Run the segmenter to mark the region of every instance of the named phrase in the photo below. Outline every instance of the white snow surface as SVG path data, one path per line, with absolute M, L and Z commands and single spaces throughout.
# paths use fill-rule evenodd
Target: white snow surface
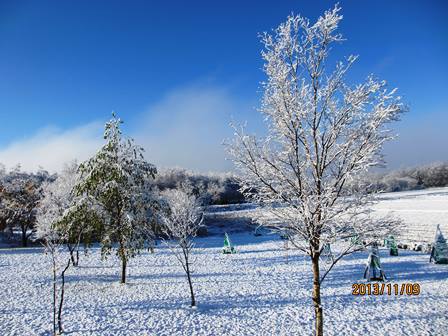
M 98 248 L 92 249 L 88 256 L 81 255 L 80 266 L 68 270 L 63 321 L 66 335 L 312 335 L 314 316 L 311 300 L 311 266 L 308 258 L 297 251 L 288 250 L 288 264 L 283 242 L 275 235 L 255 237 L 249 233 L 231 234 L 231 241 L 237 246 L 238 254 L 226 255 L 221 254 L 223 239 L 221 235 L 197 239 L 197 250 L 193 253 L 196 258 L 193 277 L 198 309 L 189 308 L 189 293 L 186 278 L 173 253 L 159 245 L 154 254 L 145 252 L 130 261 L 128 270 L 128 284 L 119 285 L 120 264 L 114 256 L 102 262 Z M 380 252 L 383 267 L 392 284 L 420 283 L 422 293 L 417 296 L 352 296 L 352 284 L 361 281 L 368 252 L 360 252 L 347 257 L 338 263 L 323 283 L 323 299 L 325 335 L 448 335 L 448 265 L 429 264 L 429 254 L 399 249 L 399 257 L 391 257 L 384 248 Z M 49 335 L 52 327 L 51 281 L 50 257 L 45 255 L 42 248 L 17 249 L 0 249 L 0 335 Z M 432 241 L 436 224 L 441 224 L 443 234 L 448 235 L 448 187 L 410 192 L 383 194 L 375 209 L 383 214 L 391 211 L 404 220 L 408 227 L 407 236 L 414 234 L 418 240 Z M 241 209 L 223 207 L 222 211 L 236 211 Z M 243 212 L 247 215 L 250 210 L 244 207 Z
M 445 236 L 448 235 L 448 188 L 432 188 L 416 191 L 412 191 L 389 193 L 381 194 L 379 197 L 380 201 L 372 208 L 380 215 L 390 214 L 403 220 L 405 227 L 398 238 L 403 241 L 433 243 L 438 224 Z
M 119 285 L 119 263 L 114 257 L 102 262 L 98 249 L 93 249 L 89 256 L 81 256 L 80 267 L 68 270 L 67 291 L 63 319 L 66 335 L 312 335 L 314 314 L 311 304 L 311 264 L 300 252 L 288 250 L 288 264 L 282 242 L 275 235 L 258 237 L 240 233 L 231 237 L 238 251 L 235 255 L 222 255 L 222 237 L 198 238 L 193 280 L 199 309 L 189 309 L 189 294 L 185 276 L 173 254 L 166 248 L 160 247 L 152 254 L 146 252 L 133 259 L 129 264 L 128 284 Z M 399 257 L 389 257 L 386 250 L 380 250 L 383 267 L 392 284 L 420 283 L 422 293 L 417 296 L 352 296 L 352 284 L 361 281 L 367 253 L 361 252 L 343 259 L 333 270 L 323 284 L 324 325 L 326 335 L 448 335 L 448 265 L 429 264 L 429 255 L 418 252 L 400 250 Z M 51 271 L 49 259 L 40 248 L 0 250 L 1 293 L 0 324 L 1 335 L 49 335 L 51 328 Z

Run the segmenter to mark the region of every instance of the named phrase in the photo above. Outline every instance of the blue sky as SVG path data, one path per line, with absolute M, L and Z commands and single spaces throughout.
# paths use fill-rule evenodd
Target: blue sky
M 0 161 L 10 165 L 20 161 L 26 169 L 35 169 L 38 164 L 55 171 L 60 163 L 74 157 L 82 159 L 91 154 L 99 144 L 102 125 L 113 109 L 125 120 L 127 132 L 137 138 L 147 148 L 147 158 L 160 166 L 181 166 L 203 171 L 229 169 L 232 165 L 225 161 L 221 141 L 232 134 L 227 125 L 231 118 L 248 121 L 249 126 L 258 133 L 262 132 L 261 116 L 256 110 L 260 96 L 259 83 L 264 79 L 258 33 L 274 28 L 293 11 L 314 20 L 326 9 L 333 7 L 335 1 L 191 1 L 0 1 Z M 340 1 L 344 17 L 340 29 L 347 41 L 336 48 L 333 54 L 335 60 L 353 54 L 361 55 L 349 78 L 354 84 L 372 73 L 398 88 L 411 110 L 397 127 L 400 138 L 384 150 L 391 168 L 448 160 L 448 19 L 448 3 L 444 1 L 372 1 Z

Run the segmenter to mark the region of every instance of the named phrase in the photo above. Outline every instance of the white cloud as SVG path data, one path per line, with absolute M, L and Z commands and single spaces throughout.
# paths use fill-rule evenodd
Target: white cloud
M 233 168 L 232 162 L 224 160 L 226 155 L 222 143 L 223 139 L 232 137 L 232 131 L 229 126 L 230 120 L 242 121 L 249 120 L 250 129 L 260 132 L 263 128 L 261 115 L 253 108 L 254 104 L 237 100 L 228 89 L 207 85 L 191 85 L 168 92 L 159 102 L 150 106 L 140 114 L 124 120 L 126 128 L 139 144 L 145 147 L 147 160 L 160 168 L 177 166 L 204 172 L 211 171 L 227 171 Z M 0 149 L 0 162 L 10 168 L 21 162 L 23 170 L 36 170 L 40 166 L 52 172 L 60 170 L 65 162 L 75 159 L 84 160 L 96 152 L 103 142 L 102 134 L 103 122 L 93 122 L 85 125 L 65 130 L 46 128 L 27 138 L 15 141 Z M 395 168 L 444 160 L 448 159 L 447 135 L 442 122 L 436 127 L 432 121 L 437 118 L 431 118 L 426 122 L 412 123 L 405 120 L 396 125 L 400 136 L 385 147 L 386 160 L 389 168 Z
M 101 134 L 103 126 L 97 122 L 93 122 L 86 125 L 67 130 L 60 130 L 50 127 L 40 130 L 34 135 L 25 139 L 16 141 L 11 143 L 4 148 L 0 148 L 0 162 L 4 164 L 8 169 L 20 163 L 24 171 L 36 171 L 40 166 L 52 172 L 58 171 L 62 168 L 63 164 L 74 159 L 81 161 L 87 158 L 95 152 L 103 142 Z
M 239 120 L 244 119 L 244 114 L 251 111 L 250 106 L 237 101 L 227 90 L 221 88 L 201 86 L 192 86 L 173 91 L 167 95 L 158 103 L 150 107 L 146 112 L 136 128 L 135 138 L 145 147 L 147 160 L 161 167 L 169 167 L 178 166 L 200 171 L 225 171 L 232 168 L 232 163 L 225 160 L 225 152 L 222 143 L 224 139 L 233 136 L 229 123 L 232 118 Z
M 246 113 L 257 113 L 248 105 L 238 101 L 225 89 L 203 85 L 193 85 L 171 91 L 158 102 L 139 115 L 134 115 L 131 120 L 125 120 L 126 129 L 130 130 L 130 136 L 136 138 L 137 143 L 143 146 L 146 150 L 146 158 L 158 167 L 170 167 L 177 166 L 204 172 L 211 171 L 226 171 L 232 168 L 232 163 L 225 160 L 225 153 L 222 144 L 223 139 L 233 136 L 229 124 L 232 117 L 236 120 L 243 120 L 248 119 Z M 86 125 L 66 130 L 60 130 L 52 128 L 46 128 L 27 138 L 15 141 L 0 150 L 0 162 L 10 168 L 21 162 L 23 171 L 37 170 L 39 166 L 52 172 L 60 170 L 65 162 L 75 159 L 79 161 L 84 160 L 96 152 L 103 142 L 102 135 L 103 125 L 97 121 Z

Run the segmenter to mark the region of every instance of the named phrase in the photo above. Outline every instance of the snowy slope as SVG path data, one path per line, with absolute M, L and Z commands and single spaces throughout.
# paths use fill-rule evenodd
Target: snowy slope
M 440 224 L 443 233 L 448 237 L 448 188 L 436 188 L 412 191 L 379 194 L 378 201 L 373 207 L 377 216 L 392 215 L 402 219 L 405 225 L 400 237 L 400 241 L 433 243 L 437 225 Z M 212 221 L 219 221 L 225 218 L 230 219 L 235 218 L 246 219 L 251 217 L 264 219 L 262 220 L 272 223 L 276 221 L 270 214 L 255 206 L 247 205 L 243 207 L 225 206 L 213 207 L 207 215 Z M 243 220 L 241 230 L 247 230 L 247 226 Z M 228 230 L 238 232 L 232 225 Z M 227 221 L 225 225 L 229 225 Z
M 231 236 L 239 251 L 236 255 L 221 255 L 222 237 L 199 238 L 194 280 L 199 309 L 195 311 L 188 308 L 189 297 L 186 281 L 174 256 L 165 248 L 158 248 L 155 254 L 144 253 L 131 261 L 129 271 L 129 284 L 118 285 L 119 264 L 114 258 L 101 262 L 98 249 L 81 259 L 81 267 L 69 270 L 64 322 L 67 335 L 312 335 L 313 318 L 310 297 L 311 280 L 310 265 L 305 258 L 297 252 L 289 251 L 288 264 L 282 242 L 275 237 L 254 237 L 247 234 Z M 428 264 L 428 254 L 400 250 L 400 257 L 390 257 L 382 250 L 382 262 L 387 274 L 394 283 L 418 282 L 422 288 L 420 296 L 400 296 L 360 297 L 351 295 L 352 285 L 362 277 L 366 253 L 358 253 L 342 261 L 324 283 L 323 296 L 326 335 L 448 335 L 448 266 Z M 48 257 L 38 248 L 26 249 L 0 250 L 1 293 L 0 324 L 1 335 L 47 335 L 51 327 L 50 265 Z
M 380 197 L 380 202 L 374 206 L 375 211 L 380 215 L 391 214 L 402 219 L 406 226 L 401 235 L 402 239 L 408 241 L 432 243 L 434 239 L 437 225 L 440 224 L 443 234 L 448 235 L 448 188 L 435 188 L 416 191 L 389 193 L 382 194 Z

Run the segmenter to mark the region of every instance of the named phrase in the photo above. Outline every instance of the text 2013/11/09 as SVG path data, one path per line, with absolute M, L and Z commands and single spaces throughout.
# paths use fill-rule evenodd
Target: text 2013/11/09
M 420 284 L 416 283 L 390 284 L 392 283 L 375 283 L 371 284 L 371 283 L 366 284 L 362 283 L 356 283 L 352 285 L 352 295 L 396 295 L 394 296 L 403 295 L 420 295 Z

